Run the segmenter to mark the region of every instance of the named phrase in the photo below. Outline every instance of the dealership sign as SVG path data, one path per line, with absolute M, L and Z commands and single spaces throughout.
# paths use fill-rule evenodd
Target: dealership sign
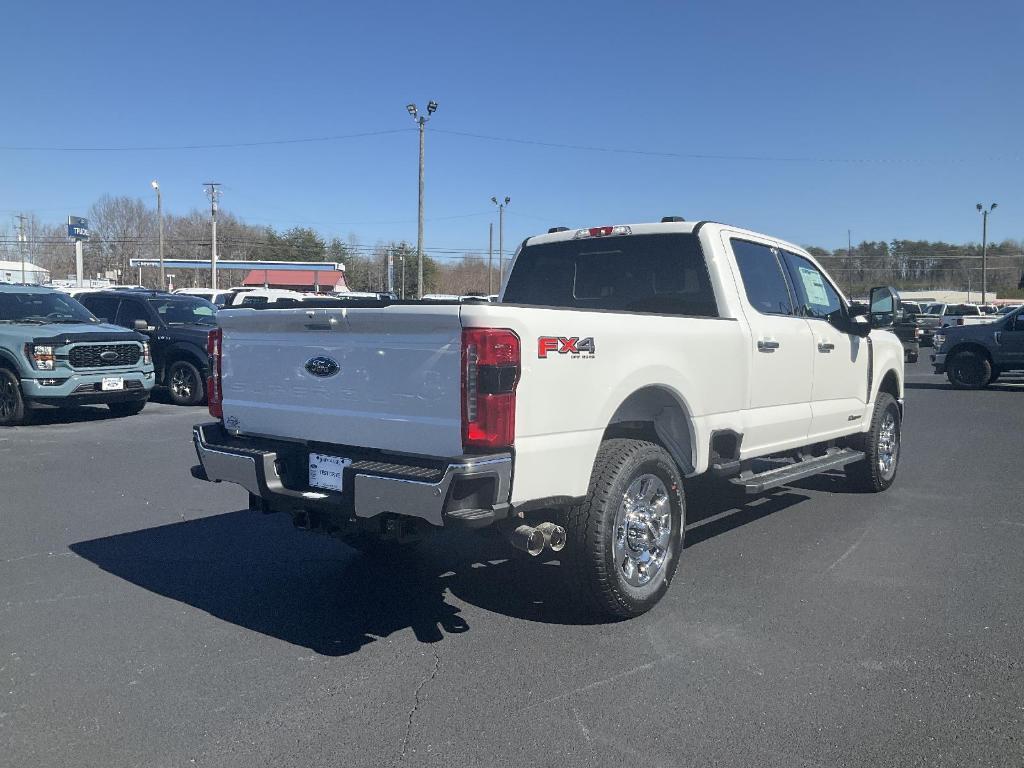
M 67 232 L 70 239 L 77 240 L 87 240 L 89 237 L 89 229 L 88 220 L 84 218 L 69 215 Z

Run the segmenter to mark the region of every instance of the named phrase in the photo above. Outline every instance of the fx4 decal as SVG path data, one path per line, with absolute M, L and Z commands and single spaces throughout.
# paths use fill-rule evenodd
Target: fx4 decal
M 586 355 L 591 357 L 595 355 L 595 344 L 593 336 L 581 339 L 577 337 L 538 337 L 538 357 L 545 360 L 551 352 L 561 355 L 568 354 L 574 356 Z

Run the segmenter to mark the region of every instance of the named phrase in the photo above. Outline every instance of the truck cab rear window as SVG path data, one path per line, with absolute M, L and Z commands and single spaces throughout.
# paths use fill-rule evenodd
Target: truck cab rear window
M 517 258 L 503 296 L 503 302 L 542 306 L 692 316 L 717 317 L 718 311 L 706 264 L 697 238 L 691 234 L 670 234 L 615 236 L 600 239 L 570 240 L 524 247 Z

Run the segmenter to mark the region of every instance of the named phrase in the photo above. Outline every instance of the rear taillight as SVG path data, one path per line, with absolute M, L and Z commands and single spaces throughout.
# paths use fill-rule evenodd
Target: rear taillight
M 208 408 L 210 415 L 218 419 L 223 418 L 222 363 L 222 344 L 223 336 L 222 329 L 217 328 L 209 332 L 207 343 L 207 350 L 209 358 L 208 368 L 210 373 L 207 384 L 207 390 Z
M 956 325 L 960 326 L 964 325 L 965 322 L 963 318 L 958 318 L 956 322 Z
M 462 429 L 464 450 L 509 448 L 513 445 L 515 428 L 515 390 L 520 376 L 520 340 L 514 332 L 508 329 L 470 328 L 462 331 Z

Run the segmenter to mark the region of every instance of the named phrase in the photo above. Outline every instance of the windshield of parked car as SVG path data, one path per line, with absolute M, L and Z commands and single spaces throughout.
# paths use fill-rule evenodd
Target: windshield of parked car
M 58 292 L 34 292 L 14 293 L 2 292 L 0 296 L 0 322 L 11 323 L 94 323 L 98 321 L 88 310 L 72 297 Z
M 943 309 L 945 305 L 939 304 L 932 304 L 927 307 L 924 314 L 935 315 L 941 315 Z
M 158 298 L 150 299 L 150 304 L 166 325 L 199 325 L 212 326 L 216 325 L 215 316 L 217 309 L 215 305 L 201 298 L 187 297 L 177 297 L 173 298 Z
M 555 307 L 713 317 L 719 315 L 703 254 L 696 237 L 691 234 L 673 233 L 667 234 L 592 237 L 525 246 L 517 257 L 503 296 L 502 302 Z

